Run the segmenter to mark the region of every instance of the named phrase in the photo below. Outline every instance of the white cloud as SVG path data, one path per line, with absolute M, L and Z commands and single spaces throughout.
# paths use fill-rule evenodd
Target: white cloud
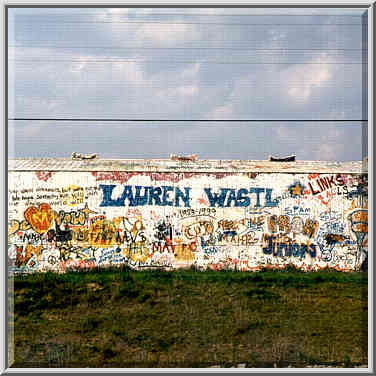
M 111 8 L 109 9 L 104 9 L 95 14 L 95 19 L 100 22 L 115 22 L 124 21 L 128 16 L 130 8 Z
M 325 143 L 321 143 L 323 144 L 320 144 L 318 149 L 315 155 L 315 159 L 318 160 L 336 160 L 338 157 L 338 150 L 335 150 L 338 148 L 333 148 L 333 145 L 332 145 Z
M 197 79 L 199 71 L 200 71 L 200 63 L 195 63 L 190 65 L 186 68 L 180 73 L 180 78 L 183 79 Z
M 36 113 L 51 112 L 52 112 L 62 104 L 57 100 L 52 98 L 46 97 L 36 96 L 32 97 L 30 96 L 28 97 L 16 97 L 16 100 L 17 106 L 20 106 L 28 108 L 32 108 Z
M 152 23 L 147 23 L 149 24 L 144 24 L 137 29 L 135 37 L 136 40 L 141 40 L 152 41 L 157 42 L 164 45 L 172 42 L 176 42 L 185 40 L 190 39 L 199 39 L 200 34 L 198 30 L 196 25 L 188 24 L 168 23 L 164 24 Z
M 76 59 L 79 61 L 72 62 L 70 65 L 69 70 L 71 73 L 81 73 L 82 70 L 86 67 L 87 63 L 86 60 L 90 57 L 80 56 Z
M 179 97 L 183 99 L 187 99 L 187 97 L 193 97 L 199 94 L 200 90 L 200 82 L 199 78 L 200 64 L 196 63 L 190 65 L 183 70 L 174 73 L 170 72 L 163 71 L 157 74 L 152 77 L 153 81 L 158 82 L 162 82 L 167 79 L 173 82 L 179 83 L 181 84 L 174 87 L 164 88 L 156 92 L 156 96 L 160 98 L 166 98 L 177 97 L 177 101 L 174 103 L 177 110 L 182 103 L 178 101 Z
M 211 119 L 231 118 L 231 117 L 233 114 L 233 104 L 229 103 L 221 106 L 219 106 L 215 108 L 206 115 L 206 118 Z
M 144 72 L 142 69 L 141 63 L 136 62 L 132 61 L 127 61 L 129 62 L 119 62 L 113 63 L 113 71 L 118 70 L 121 72 L 119 76 L 120 79 L 124 79 L 129 82 L 136 82 L 140 84 L 141 84 L 145 81 L 145 77 Z
M 347 148 L 350 146 L 357 145 L 359 140 L 354 139 L 349 143 L 348 135 L 346 135 L 345 131 L 338 128 L 329 128 L 329 127 L 322 130 L 321 136 L 319 140 L 319 146 L 315 156 L 319 160 L 335 160 L 340 158 L 346 159 L 346 155 L 351 151 L 346 149 L 345 144 L 347 144 Z
M 280 126 L 276 128 L 276 137 L 281 141 L 287 141 L 292 139 L 292 137 L 296 137 L 296 132 L 290 127 L 284 126 Z
M 302 65 L 297 65 L 291 68 L 288 68 L 285 72 L 285 84 L 287 87 L 287 94 L 298 102 L 305 103 L 311 96 L 314 89 L 322 86 L 332 78 L 334 64 L 333 63 L 333 59 L 327 57 L 324 52 L 321 56 L 309 63 Z
M 183 96 L 192 96 L 198 94 L 199 90 L 198 86 L 191 85 L 189 86 L 181 86 L 176 89 L 179 94 Z
M 279 30 L 272 29 L 268 31 L 268 32 L 270 36 L 270 41 L 273 42 L 278 42 L 282 41 L 286 38 L 287 34 L 286 32 Z
M 179 96 L 181 100 L 182 99 L 186 97 L 191 97 L 198 94 L 199 92 L 199 87 L 194 85 L 190 85 L 186 86 L 180 86 L 163 90 L 160 90 L 157 94 L 160 99 L 167 98 L 175 97 L 176 98 L 176 102 L 175 103 L 177 106 L 181 104 L 181 102 L 179 102 Z

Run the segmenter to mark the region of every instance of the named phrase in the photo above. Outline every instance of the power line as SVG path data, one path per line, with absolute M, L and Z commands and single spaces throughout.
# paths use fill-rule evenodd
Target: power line
M 221 43 L 225 43 L 231 45 L 235 44 L 248 46 L 252 42 L 261 44 L 259 39 L 237 39 L 233 40 L 217 39 L 206 40 L 200 39 L 199 42 L 207 42 L 214 43 L 212 42 Z M 19 40 L 19 42 L 28 43 L 42 42 L 51 43 L 58 43 L 62 41 L 62 39 L 41 39 L 35 40 Z M 114 46 L 117 48 L 127 48 L 127 46 Z M 314 48 L 311 50 L 320 50 L 322 48 Z M 90 48 L 96 46 L 87 46 L 83 46 L 83 48 L 87 47 Z M 198 42 L 198 40 L 193 40 L 189 42 L 195 43 L 193 42 Z M 332 40 L 328 40 L 327 44 L 334 41 Z M 102 46 L 105 47 L 111 48 L 111 46 Z M 284 48 L 278 48 L 284 51 Z M 158 48 L 166 48 L 164 47 L 155 47 Z M 165 47 L 168 48 L 176 48 L 174 47 Z M 189 48 L 197 48 L 195 47 L 186 47 Z M 38 44 L 33 46 L 38 47 Z M 228 48 L 226 47 L 218 47 L 221 48 Z M 300 47 L 295 49 L 300 50 Z M 133 46 L 137 49 L 139 47 Z M 149 48 L 155 48 L 153 47 L 146 47 Z M 81 46 L 77 46 L 79 49 Z M 179 48 L 185 48 L 184 46 Z M 363 50 L 368 48 L 362 48 Z M 14 45 L 8 45 L 11 46 L 16 46 Z M 198 47 L 201 48 L 206 48 L 204 47 Z M 325 46 L 323 49 L 326 50 Z M 63 48 L 65 46 L 60 46 Z M 306 50 L 310 50 L 312 49 L 308 49 Z M 289 41 L 284 41 L 287 42 Z M 27 46 L 22 46 L 25 47 Z M 47 46 L 50 47 L 52 46 Z M 145 46 L 140 46 L 143 47 Z
M 80 122 L 84 121 L 97 122 L 152 122 L 150 121 L 159 122 L 368 122 L 368 119 L 301 119 L 154 119 L 120 118 L 106 118 L 102 119 L 96 118 L 8 118 L 8 120 L 15 121 L 45 121 L 68 122 Z
M 316 51 L 364 51 L 369 49 L 367 48 L 254 48 L 246 49 L 248 48 L 226 47 L 144 47 L 110 46 L 49 46 L 27 45 L 8 45 L 8 47 L 17 48 L 58 48 L 87 49 L 91 48 L 98 49 L 129 49 L 152 50 L 214 50 L 229 50 L 252 51 Z M 29 41 L 22 41 L 23 43 L 27 43 Z
M 188 64 L 194 64 L 198 63 L 203 64 L 221 64 L 256 65 L 285 65 L 287 64 L 312 65 L 367 65 L 369 62 L 356 62 L 352 63 L 344 62 L 340 63 L 338 62 L 330 63 L 332 62 L 316 63 L 280 62 L 236 62 L 214 61 L 183 60 L 176 61 L 162 60 L 149 60 L 127 59 L 116 59 L 94 60 L 85 60 L 63 59 L 65 60 L 58 59 L 54 60 L 38 59 L 15 59 L 9 58 L 8 61 L 25 62 L 34 62 L 55 63 L 66 62 L 89 63 L 118 63 L 127 62 L 150 63 L 171 63 L 178 64 L 183 63 Z
M 354 23 L 296 23 L 292 24 L 278 23 L 231 23 L 209 22 L 177 22 L 155 21 L 65 21 L 41 20 L 32 19 L 27 22 L 35 22 L 52 24 L 56 25 L 57 24 L 155 24 L 178 25 L 215 25 L 244 26 L 308 26 L 366 26 L 369 24 L 363 23 L 356 24 Z
M 201 13 L 160 13 L 156 12 L 158 13 L 140 14 L 138 15 L 146 17 L 153 16 L 165 15 L 184 16 L 207 16 L 220 17 L 224 16 L 237 17 L 239 16 L 244 17 L 283 17 L 358 17 L 362 17 L 361 13 L 357 15 L 351 14 L 288 14 L 244 14 L 246 13 L 238 14 L 223 14 Z M 116 16 L 128 16 L 128 13 L 118 14 L 112 15 L 110 14 L 88 13 L 68 14 L 56 13 L 50 14 L 43 14 L 43 17 L 53 17 L 57 16 L 61 17 L 68 16 L 70 17 L 75 16 L 81 17 L 82 16 L 109 16 L 107 17 Z M 21 15 L 17 17 L 31 17 L 36 18 L 35 15 Z M 125 9 L 136 9 L 134 8 L 122 8 Z

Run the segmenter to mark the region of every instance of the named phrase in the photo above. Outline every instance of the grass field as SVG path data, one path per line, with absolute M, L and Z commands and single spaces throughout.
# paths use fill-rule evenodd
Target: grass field
M 262 271 L 258 272 L 181 270 L 169 272 L 157 270 L 151 271 L 135 271 L 124 268 L 60 274 L 46 273 L 14 276 L 14 346 L 15 361 L 11 367 L 138 367 L 209 367 L 215 365 L 231 367 L 241 363 L 249 367 L 302 367 L 313 365 L 352 367 L 368 363 L 367 288 L 367 273 L 325 271 L 306 273 L 291 269 L 284 271 Z

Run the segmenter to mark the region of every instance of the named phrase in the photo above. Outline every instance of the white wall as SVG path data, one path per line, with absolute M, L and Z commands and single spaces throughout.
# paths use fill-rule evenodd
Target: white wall
M 289 264 L 308 270 L 330 267 L 345 271 L 352 270 L 366 264 L 368 234 L 367 183 L 364 177 L 352 174 L 224 173 L 197 173 L 193 170 L 189 173 L 111 172 L 60 172 L 9 171 L 8 222 L 8 261 L 11 271 L 64 270 L 68 267 L 83 267 L 127 263 L 134 267 L 159 267 L 178 268 L 193 265 L 218 269 L 227 267 L 245 270 L 257 270 L 263 267 L 282 267 Z

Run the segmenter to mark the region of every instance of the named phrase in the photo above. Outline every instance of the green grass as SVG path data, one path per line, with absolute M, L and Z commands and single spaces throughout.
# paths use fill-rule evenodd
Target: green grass
M 290 365 L 297 367 L 319 364 L 350 367 L 368 363 L 367 315 L 367 274 L 326 271 L 306 273 L 291 269 L 284 271 L 264 270 L 260 272 L 178 270 L 170 272 L 160 270 L 134 271 L 125 267 L 118 269 L 96 270 L 61 274 L 47 273 L 14 276 L 15 305 L 15 361 L 12 367 L 139 367 L 207 367 L 212 365 L 233 366 L 243 362 L 248 367 L 283 367 Z

